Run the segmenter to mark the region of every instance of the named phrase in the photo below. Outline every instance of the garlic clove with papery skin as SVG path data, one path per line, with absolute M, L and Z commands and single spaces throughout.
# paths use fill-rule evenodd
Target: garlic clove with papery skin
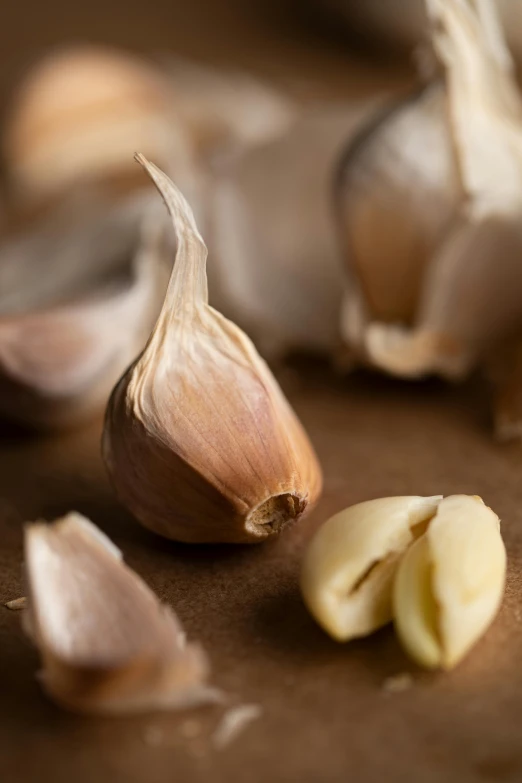
M 428 7 L 433 20 L 433 42 L 446 75 L 444 87 L 434 86 L 379 125 L 347 159 L 339 193 L 341 237 L 358 280 L 358 290 L 346 298 L 341 326 L 346 340 L 364 361 L 403 377 L 418 377 L 433 373 L 452 378 L 464 377 L 500 343 L 522 327 L 522 308 L 519 294 L 522 284 L 522 272 L 518 260 L 522 251 L 522 103 L 514 81 L 511 64 L 490 0 L 477 4 L 455 0 L 429 0 Z M 394 165 L 399 137 L 404 147 L 399 166 Z M 426 103 L 430 95 L 435 99 L 430 116 Z M 408 166 L 401 163 L 413 151 Z
M 18 227 L 17 232 L 0 244 L 0 413 L 25 424 L 50 429 L 74 425 L 102 411 L 116 380 L 144 346 L 158 312 L 168 270 L 164 256 L 163 221 L 145 191 L 116 204 L 100 189 L 91 193 L 83 189 L 78 203 L 70 197 L 32 224 Z
M 176 167 L 185 167 L 186 140 L 181 130 L 170 115 L 171 97 L 168 80 L 154 64 L 133 55 L 109 47 L 86 45 L 61 49 L 49 54 L 31 68 L 14 93 L 11 106 L 6 115 L 3 145 L 8 177 L 13 190 L 21 199 L 42 199 L 66 189 L 76 182 L 113 174 L 131 168 L 132 155 L 138 147 L 165 165 L 175 160 Z
M 307 435 L 263 360 L 243 332 L 208 305 L 205 265 L 207 252 L 187 202 L 166 176 L 142 156 L 137 156 L 164 198 L 176 229 L 177 247 L 175 263 L 162 312 L 144 352 L 118 383 L 108 404 L 102 450 L 114 488 L 122 502 L 147 527 L 167 537 L 188 542 L 259 542 L 277 533 L 291 521 L 299 518 L 316 501 L 321 489 L 321 470 Z
M 77 513 L 71 513 L 51 524 L 37 523 L 27 525 L 25 533 L 25 563 L 29 592 L 29 603 L 24 615 L 24 626 L 38 648 L 42 658 L 41 685 L 49 696 L 60 705 L 75 712 L 109 714 L 180 708 L 196 704 L 208 698 L 204 684 L 208 673 L 206 657 L 198 645 L 186 643 L 184 632 L 170 607 L 162 605 L 137 574 L 123 563 L 121 553 L 109 539 L 88 520 Z

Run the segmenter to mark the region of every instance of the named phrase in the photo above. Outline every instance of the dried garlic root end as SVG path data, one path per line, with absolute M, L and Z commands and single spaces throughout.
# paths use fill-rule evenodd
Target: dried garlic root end
M 205 655 L 198 645 L 187 645 L 180 625 L 172 611 L 161 603 L 140 578 L 123 563 L 120 552 L 104 534 L 79 514 L 71 513 L 52 524 L 38 523 L 27 525 L 25 535 L 25 558 L 29 592 L 29 609 L 25 614 L 25 629 L 40 650 L 43 666 L 40 678 L 43 688 L 54 701 L 73 711 L 91 713 L 123 713 L 182 707 L 205 700 L 208 665 Z
M 301 587 L 305 603 L 317 622 L 335 639 L 343 641 L 367 635 L 392 620 L 392 585 L 400 557 L 425 530 L 428 523 L 436 513 L 442 496 L 426 497 L 407 497 L 390 497 L 364 502 L 344 510 L 327 521 L 316 533 L 305 555 L 301 577 Z
M 406 553 L 399 567 L 394 587 L 393 604 L 396 629 L 406 650 L 416 662 L 427 668 L 451 669 L 460 662 L 491 624 L 500 606 L 504 590 L 506 567 L 506 551 L 500 534 L 499 519 L 477 496 L 450 496 L 442 501 L 426 532 Z

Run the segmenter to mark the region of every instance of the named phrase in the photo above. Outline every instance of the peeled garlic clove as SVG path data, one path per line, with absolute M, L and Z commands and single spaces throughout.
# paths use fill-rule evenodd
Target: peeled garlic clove
M 109 402 L 104 433 L 103 452 L 112 482 L 121 500 L 144 525 L 167 537 L 188 542 L 257 542 L 279 532 L 289 521 L 298 519 L 317 498 L 321 488 L 321 473 L 315 454 L 302 427 L 269 370 L 245 334 L 208 305 L 205 266 L 207 251 L 184 197 L 160 170 L 138 155 L 165 200 L 178 235 L 176 259 L 163 309 L 145 351 L 118 383 Z
M 143 347 L 152 327 L 164 289 L 167 267 L 164 263 L 163 220 L 152 214 L 146 197 L 137 196 L 119 205 L 105 199 L 102 192 L 96 192 L 88 204 L 83 200 L 81 210 L 67 203 L 34 227 L 0 243 L 0 392 L 0 413 L 25 423 L 51 429 L 74 424 L 100 411 L 106 403 L 115 381 Z
M 68 187 L 74 182 L 129 169 L 135 149 L 141 149 L 166 165 L 170 162 L 185 169 L 187 146 L 182 133 L 170 115 L 171 96 L 168 81 L 157 68 L 134 56 L 115 50 L 91 45 L 60 50 L 48 56 L 31 70 L 16 92 L 13 105 L 6 118 L 6 128 L 3 146 L 10 179 L 17 193 L 25 198 L 44 197 Z
M 442 496 L 428 497 L 411 496 L 383 498 L 364 502 L 348 508 L 329 519 L 315 534 L 305 554 L 301 576 L 301 587 L 305 603 L 317 622 L 335 639 L 343 641 L 367 635 L 392 620 L 392 585 L 400 558 L 424 530 L 437 511 Z
M 393 601 L 396 629 L 407 651 L 419 663 L 428 668 L 452 668 L 466 655 L 492 622 L 500 606 L 504 590 L 506 566 L 506 552 L 500 533 L 500 524 L 497 515 L 476 496 L 457 496 L 444 498 L 426 532 L 405 555 L 399 567 L 395 583 Z
M 520 217 L 522 210 L 522 104 L 513 79 L 511 63 L 490 0 L 476 5 L 455 0 L 429 0 L 435 48 L 446 73 L 442 104 L 434 106 L 436 122 L 442 130 L 436 156 L 416 154 L 412 168 L 388 169 L 392 183 L 386 188 L 371 172 L 371 158 L 358 176 L 369 185 L 358 203 L 352 190 L 353 205 L 345 195 L 346 214 L 352 223 L 341 216 L 347 250 L 353 253 L 364 306 L 351 297 L 344 307 L 343 333 L 366 360 L 389 372 L 409 378 L 434 373 L 454 378 L 467 374 L 500 341 L 507 338 L 522 323 L 522 312 L 517 292 L 522 282 L 519 260 L 522 244 Z M 405 108 L 401 114 L 408 132 L 418 137 L 419 149 L 428 148 L 431 128 L 423 102 L 413 106 L 409 119 Z M 387 133 L 397 133 L 393 117 L 375 133 L 374 146 L 386 150 Z M 425 207 L 433 190 L 440 195 L 433 223 L 426 222 Z M 407 201 L 397 198 L 398 210 L 394 208 L 395 194 L 403 191 L 411 201 L 412 209 L 403 211 L 403 219 L 393 217 Z M 348 168 L 344 178 L 349 183 L 357 175 L 357 148 L 353 155 L 354 175 Z M 363 318 L 354 319 L 351 311 L 354 305 Z M 371 234 L 368 226 L 380 226 Z M 409 138 L 405 129 L 401 140 Z
M 339 344 L 338 314 L 344 286 L 340 254 L 334 230 L 329 190 L 332 172 L 346 135 L 370 109 L 370 100 L 361 104 L 314 111 L 300 117 L 289 130 L 278 138 L 248 151 L 231 161 L 223 172 L 217 172 L 211 193 L 213 263 L 209 271 L 211 298 L 236 322 L 250 334 L 263 355 L 274 358 L 296 349 L 332 353 Z
M 170 608 L 162 604 L 140 578 L 123 563 L 121 553 L 104 534 L 80 514 L 72 513 L 52 524 L 36 523 L 27 526 L 25 536 L 25 558 L 29 592 L 27 627 L 42 656 L 41 684 L 48 695 L 60 705 L 77 712 L 100 713 L 135 712 L 188 706 L 203 696 L 208 667 L 204 653 L 198 645 L 187 644 L 181 626 Z

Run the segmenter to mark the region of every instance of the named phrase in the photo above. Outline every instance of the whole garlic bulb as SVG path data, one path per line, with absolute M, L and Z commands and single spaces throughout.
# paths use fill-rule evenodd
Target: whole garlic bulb
M 188 542 L 258 542 L 279 532 L 288 522 L 299 518 L 317 500 L 321 487 L 321 470 L 305 432 L 268 368 L 243 332 L 208 305 L 205 265 L 207 252 L 187 202 L 166 176 L 141 156 L 137 156 L 162 194 L 176 227 L 177 247 L 175 263 L 162 312 L 144 352 L 120 380 L 109 401 L 103 440 L 103 453 L 113 485 L 121 500 L 145 526 L 167 537 Z
M 157 68 L 137 57 L 108 48 L 84 46 L 57 51 L 49 55 L 30 71 L 15 93 L 11 110 L 7 116 L 3 145 L 8 174 L 15 190 L 23 198 L 44 198 L 78 181 L 129 169 L 136 149 L 142 149 L 163 163 L 185 167 L 186 141 L 182 132 L 169 115 L 171 98 L 168 80 Z
M 444 85 L 435 84 L 372 126 L 353 146 L 346 157 L 338 181 L 337 198 L 340 233 L 357 284 L 345 298 L 341 329 L 351 350 L 362 360 L 405 378 L 433 373 L 456 379 L 466 374 L 505 338 L 522 327 L 522 267 L 519 260 L 522 249 L 522 102 L 514 81 L 511 62 L 490 0 L 477 4 L 470 0 L 428 0 L 428 8 L 433 19 L 433 42 L 446 75 Z
M 81 208 L 70 199 L 41 220 L 0 245 L 0 287 L 3 293 L 0 314 L 0 413 L 28 424 L 46 428 L 68 426 L 91 416 L 102 409 L 117 378 L 143 347 L 153 325 L 164 289 L 167 267 L 164 261 L 163 220 L 152 212 L 147 193 L 137 194 L 121 204 L 115 204 L 96 190 L 90 198 L 86 192 L 81 195 Z

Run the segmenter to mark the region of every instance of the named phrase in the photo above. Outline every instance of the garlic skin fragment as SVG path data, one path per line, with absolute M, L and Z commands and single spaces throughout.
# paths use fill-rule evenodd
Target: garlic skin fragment
M 301 575 L 301 588 L 305 604 L 318 623 L 336 640 L 344 641 L 368 635 L 392 620 L 392 587 L 399 560 L 421 533 L 436 513 L 441 497 L 398 496 L 366 501 L 348 508 L 332 517 L 318 529 L 305 554 Z
M 451 669 L 461 661 L 490 625 L 499 609 L 504 591 L 506 567 L 506 552 L 500 533 L 500 524 L 497 515 L 476 496 L 456 496 L 446 497 L 441 503 L 425 534 L 417 540 L 401 561 L 395 581 L 393 599 L 395 626 L 404 647 L 416 662 L 427 668 Z
M 144 352 L 118 383 L 108 404 L 103 441 L 103 453 L 111 480 L 118 496 L 143 525 L 169 538 L 189 542 L 258 542 L 279 532 L 289 521 L 298 519 L 318 498 L 322 481 L 319 464 L 306 434 L 268 368 L 244 333 L 209 305 L 205 267 L 207 251 L 186 200 L 168 178 L 142 156 L 137 157 L 164 197 L 175 227 L 177 239 L 176 258 L 163 309 Z
M 350 270 L 358 280 L 357 289 L 346 296 L 341 324 L 344 338 L 359 359 L 400 377 L 416 378 L 434 373 L 451 379 L 463 378 L 499 344 L 522 328 L 522 309 L 519 292 L 522 288 L 522 270 L 518 260 L 522 251 L 522 101 L 514 80 L 512 67 L 491 0 L 427 0 L 427 7 L 433 21 L 432 36 L 437 55 L 446 76 L 442 87 L 436 84 L 372 129 L 346 158 L 337 195 L 341 240 L 350 259 Z
M 65 708 L 82 713 L 121 713 L 180 708 L 197 702 L 202 695 L 208 668 L 206 658 L 198 645 L 187 644 L 179 622 L 169 607 L 162 605 L 141 579 L 123 563 L 121 554 L 108 538 L 87 519 L 74 512 L 52 524 L 36 523 L 28 525 L 25 532 L 25 559 L 29 592 L 26 626 L 42 657 L 41 685 L 51 698 Z
M 67 203 L 32 229 L 23 231 L 0 244 L 0 285 L 3 294 L 0 304 L 0 414 L 25 424 L 46 430 L 73 426 L 103 410 L 116 380 L 144 346 L 158 312 L 166 281 L 167 267 L 164 261 L 163 219 L 152 212 L 148 194 L 138 193 L 117 204 L 96 189 L 89 195 L 83 193 L 81 209 Z M 38 281 L 29 286 L 36 268 L 39 274 Z

